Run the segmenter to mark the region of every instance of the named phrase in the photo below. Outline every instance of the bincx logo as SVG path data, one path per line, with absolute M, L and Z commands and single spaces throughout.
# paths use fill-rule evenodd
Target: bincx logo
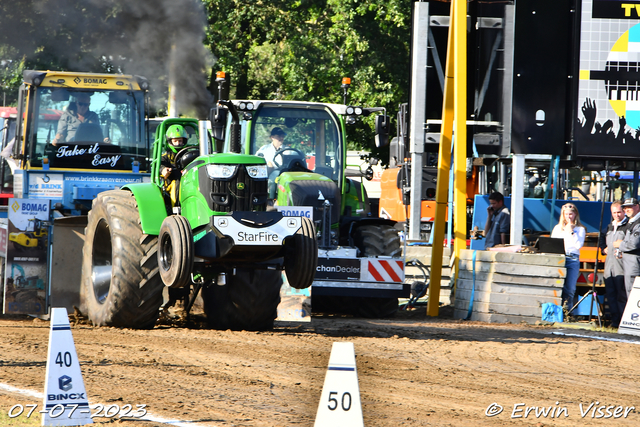
M 59 376 L 58 383 L 59 389 L 65 391 L 72 389 L 72 380 L 73 379 L 68 376 L 64 375 L 60 377 Z

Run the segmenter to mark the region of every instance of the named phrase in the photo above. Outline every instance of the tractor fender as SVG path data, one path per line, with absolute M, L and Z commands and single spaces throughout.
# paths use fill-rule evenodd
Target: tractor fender
M 163 195 L 159 187 L 152 183 L 133 183 L 122 187 L 123 190 L 128 190 L 132 192 L 138 206 L 140 217 L 142 232 L 148 235 L 159 235 L 162 223 L 168 215 Z

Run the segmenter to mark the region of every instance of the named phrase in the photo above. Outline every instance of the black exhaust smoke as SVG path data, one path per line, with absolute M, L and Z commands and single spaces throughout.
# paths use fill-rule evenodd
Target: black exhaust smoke
M 207 88 L 207 72 L 214 66 L 215 58 L 204 46 L 207 18 L 203 2 L 198 0 L 33 0 L 24 2 L 15 1 L 3 6 L 5 17 L 9 16 L 30 18 L 25 22 L 18 19 L 11 20 L 0 18 L 4 33 L 0 40 L 16 48 L 18 52 L 37 62 L 44 59 L 48 66 L 57 66 L 81 72 L 104 71 L 143 75 L 149 79 L 152 87 L 152 101 L 165 100 L 171 70 L 176 70 L 170 79 L 175 88 L 175 99 L 180 112 L 205 119 L 212 105 L 212 97 Z M 153 106 L 160 108 L 161 104 L 157 103 Z

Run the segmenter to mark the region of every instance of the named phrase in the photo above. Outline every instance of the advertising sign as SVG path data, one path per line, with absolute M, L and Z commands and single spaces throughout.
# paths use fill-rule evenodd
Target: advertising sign
M 640 336 L 640 275 L 635 280 L 626 305 L 619 327 L 618 332 L 620 333 Z
M 8 241 L 5 268 L 4 305 L 3 310 L 4 314 L 26 314 L 41 315 L 47 313 L 46 298 L 48 288 L 47 263 L 49 224 L 49 212 L 50 204 L 49 200 L 12 199 L 9 205 L 8 214 Z
M 31 174 L 29 181 L 29 197 L 37 199 L 61 199 L 63 196 L 63 184 L 64 178 L 63 174 L 46 174 Z
M 343 258 L 327 258 L 319 257 L 315 277 L 316 279 L 333 280 L 361 280 L 361 259 L 355 258 L 351 259 Z
M 598 0 L 583 0 L 582 4 L 580 54 L 579 91 L 577 107 L 578 121 L 575 128 L 576 147 L 578 156 L 596 157 L 600 156 L 625 158 L 637 156 L 637 145 L 640 140 L 640 101 L 639 92 L 640 70 L 640 1 Z
M 7 253 L 8 239 L 8 228 L 7 224 L 0 224 L 0 257 L 5 258 L 6 258 Z

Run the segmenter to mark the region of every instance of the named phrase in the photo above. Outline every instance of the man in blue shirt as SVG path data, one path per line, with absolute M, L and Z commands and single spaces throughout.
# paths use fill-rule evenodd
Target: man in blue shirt
M 494 192 L 489 197 L 489 206 L 487 209 L 487 219 L 484 230 L 485 240 L 485 250 L 486 250 L 499 244 L 509 244 L 510 224 L 510 213 L 504 204 L 504 198 L 502 194 L 498 192 Z

